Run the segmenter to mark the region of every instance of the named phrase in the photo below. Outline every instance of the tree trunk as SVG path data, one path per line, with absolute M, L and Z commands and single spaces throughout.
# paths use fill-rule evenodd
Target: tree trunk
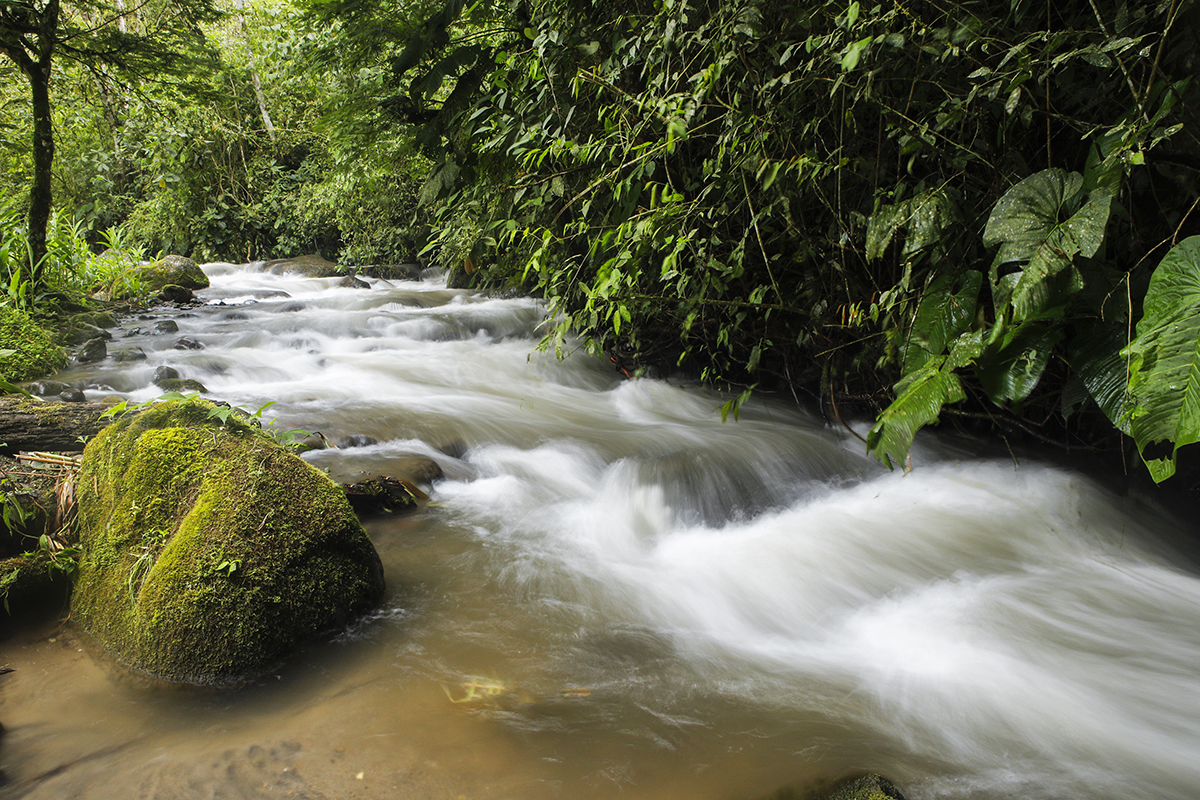
M 36 285 L 45 266 L 44 260 L 47 253 L 47 230 L 52 207 L 52 169 L 54 150 L 51 110 L 49 95 L 49 72 L 36 65 L 28 74 L 32 95 L 33 125 L 33 169 L 28 217 L 29 239 L 31 254 L 31 277 Z
M 31 91 L 33 122 L 33 172 L 31 184 L 28 222 L 31 257 L 31 278 L 35 286 L 39 283 L 47 252 L 47 230 L 52 207 L 52 169 L 54 153 L 53 129 L 49 91 L 52 59 L 59 17 L 59 0 L 51 0 L 44 9 L 38 23 L 38 33 L 33 51 L 21 66 L 29 81 Z
M 3 450 L 8 452 L 31 451 L 82 451 L 84 445 L 78 438 L 91 438 L 112 420 L 100 421 L 100 415 L 111 406 L 95 402 L 73 403 L 44 402 L 12 395 L 0 396 L 0 442 Z
M 251 75 L 252 83 L 262 119 L 271 142 L 276 140 L 276 131 L 268 109 L 259 74 L 256 68 L 256 61 L 254 55 L 252 43 L 245 18 L 244 0 L 234 0 L 236 6 L 244 40 L 247 48 L 247 62 Z

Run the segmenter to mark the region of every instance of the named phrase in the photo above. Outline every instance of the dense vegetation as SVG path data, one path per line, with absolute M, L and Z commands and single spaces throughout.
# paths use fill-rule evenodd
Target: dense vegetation
M 777 0 L 523 0 L 515 3 L 409 0 L 237 0 L 220 21 L 199 21 L 217 64 L 183 81 L 130 76 L 108 85 L 94 62 L 59 59 L 52 87 L 56 139 L 55 198 L 59 216 L 94 238 L 120 224 L 123 240 L 206 258 L 242 260 L 317 251 L 351 265 L 425 257 L 477 286 L 520 288 L 544 296 L 554 317 L 545 343 L 557 350 L 579 340 L 629 374 L 677 367 L 733 389 L 727 414 L 754 391 L 793 393 L 820 401 L 831 419 L 866 411 L 877 418 L 867 444 L 885 463 L 902 464 L 915 431 L 947 414 L 1075 447 L 1115 447 L 1121 430 L 1134 438 L 1158 480 L 1172 474 L 1177 447 L 1200 439 L 1200 239 L 1200 149 L 1195 75 L 1200 51 L 1200 11 L 1191 0 L 1052 2 L 781 2 Z M 9 194 L 24 190 L 32 173 L 31 116 L 24 96 L 5 88 L 7 137 L 0 178 Z M 2 8 L 42 8 L 45 2 L 2 3 Z M 65 2 L 64 15 L 93 7 Z

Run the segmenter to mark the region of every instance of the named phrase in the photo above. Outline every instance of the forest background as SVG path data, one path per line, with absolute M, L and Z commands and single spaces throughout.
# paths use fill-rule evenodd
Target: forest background
M 1200 440 L 1200 85 L 1200 9 L 1192 1 L 786 2 L 779 0 L 529 0 L 469 3 L 454 0 L 0 0 L 0 285 L 7 304 L 44 317 L 114 281 L 105 249 L 146 257 L 159 251 L 236 262 L 317 252 L 348 267 L 420 261 L 446 269 L 454 284 L 538 294 L 551 312 L 544 344 L 559 353 L 576 341 L 630 376 L 680 371 L 730 390 L 725 416 L 759 391 L 817 404 L 834 424 L 867 414 L 874 420 L 864 443 L 882 462 L 901 467 L 917 429 L 940 420 L 1077 449 L 1121 450 L 1131 438 L 1156 481 L 1175 473 L 1178 448 Z

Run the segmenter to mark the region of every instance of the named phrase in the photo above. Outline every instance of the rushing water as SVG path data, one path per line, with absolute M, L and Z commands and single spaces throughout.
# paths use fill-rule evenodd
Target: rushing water
M 577 355 L 560 363 L 534 352 L 542 310 L 528 299 L 488 299 L 430 282 L 373 282 L 370 289 L 214 263 L 205 306 L 174 316 L 179 333 L 152 336 L 153 320 L 130 320 L 109 351 L 140 346 L 150 357 L 141 363 L 73 368 L 64 378 L 87 385 L 89 397 L 152 398 L 154 368 L 166 364 L 205 384 L 213 396 L 263 412 L 280 429 L 320 430 L 332 441 L 368 436 L 375 444 L 310 453 L 309 461 L 341 480 L 379 473 L 411 454 L 435 459 L 444 471 L 428 505 L 409 515 L 368 521 L 390 585 L 382 609 L 336 639 L 314 645 L 254 685 L 225 693 L 156 686 L 110 662 L 68 621 L 18 630 L 1 644 L 15 672 L 0 679 L 0 717 L 8 731 L 0 747 L 4 798 L 635 798 L 749 800 L 790 784 L 802 789 L 860 771 L 882 771 L 912 798 L 1194 798 L 1200 785 L 1200 579 L 1168 546 L 1180 523 L 1066 470 L 978 458 L 929 444 L 915 453 L 912 474 L 890 474 L 863 456 L 861 442 L 794 408 L 754 400 L 736 423 L 721 424 L 718 397 L 697 387 L 619 378 L 606 364 Z M 172 349 L 180 335 L 203 342 L 203 350 Z

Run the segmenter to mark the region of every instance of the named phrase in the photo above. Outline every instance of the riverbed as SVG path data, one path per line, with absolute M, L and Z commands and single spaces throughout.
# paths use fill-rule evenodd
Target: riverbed
M 578 351 L 561 361 L 536 350 L 545 311 L 536 301 L 451 290 L 433 274 L 422 281 L 367 280 L 369 289 L 265 270 L 263 265 L 210 264 L 201 305 L 124 320 L 108 351 L 141 348 L 145 361 L 74 366 L 58 378 L 84 386 L 89 399 L 151 400 L 155 369 L 167 365 L 281 430 L 319 431 L 337 447 L 304 456 L 340 482 L 383 473 L 409 455 L 435 460 L 444 472 L 418 510 L 365 522 L 385 567 L 388 596 L 370 617 L 306 649 L 248 686 L 222 691 L 162 685 L 114 664 L 70 622 L 55 618 L 9 633 L 0 660 L 17 670 L 0 678 L 2 798 L 350 798 L 752 800 L 792 785 L 800 791 L 865 770 L 886 774 L 913 800 L 1088 797 L 1109 800 L 1186 800 L 1200 781 L 1200 577 L 1176 544 L 1196 532 L 1143 498 L 1121 495 L 1075 470 L 1029 459 L 979 457 L 969 444 L 926 438 L 914 448 L 911 473 L 890 472 L 865 456 L 860 440 L 791 403 L 756 396 L 736 421 L 721 422 L 721 396 L 690 383 L 630 379 Z M 156 332 L 170 318 L 179 331 Z M 175 347 L 184 336 L 203 347 Z

